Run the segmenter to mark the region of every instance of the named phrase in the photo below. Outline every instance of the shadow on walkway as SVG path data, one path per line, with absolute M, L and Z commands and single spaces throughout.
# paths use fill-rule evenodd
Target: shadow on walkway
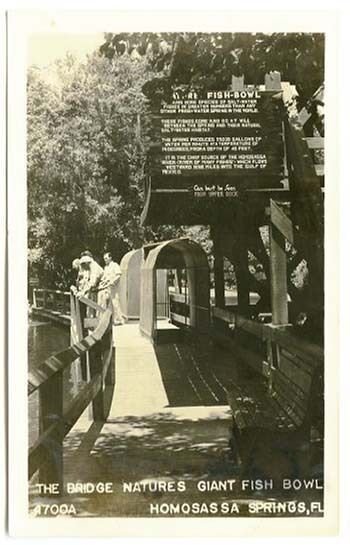
M 154 349 L 165 390 L 168 398 L 170 407 L 183 406 L 199 406 L 226 405 L 227 401 L 225 389 L 237 376 L 237 366 L 233 354 L 226 351 L 210 342 L 190 337 L 184 342 L 155 345 Z
M 80 514 L 96 516 L 146 516 L 150 514 L 150 503 L 179 501 L 183 502 L 204 501 L 232 498 L 232 494 L 219 493 L 203 494 L 196 489 L 196 484 L 200 479 L 209 480 L 231 479 L 235 476 L 228 446 L 230 426 L 229 413 L 226 408 L 195 408 L 190 411 L 187 407 L 158 413 L 144 417 L 126 416 L 114 419 L 104 425 L 94 423 L 86 433 L 77 433 L 65 439 L 65 482 L 113 482 L 113 494 L 76 495 L 72 500 L 77 506 Z M 149 480 L 153 482 L 186 481 L 186 491 L 182 492 L 123 492 L 122 483 L 143 483 Z

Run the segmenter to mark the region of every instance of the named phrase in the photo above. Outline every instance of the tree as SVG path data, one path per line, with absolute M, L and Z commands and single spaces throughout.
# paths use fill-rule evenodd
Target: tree
M 244 74 L 246 83 L 251 84 L 263 84 L 265 73 L 275 70 L 281 71 L 282 79 L 296 85 L 299 95 L 299 108 L 303 107 L 322 83 L 324 78 L 324 35 L 319 33 L 274 33 L 270 34 L 256 33 L 129 33 L 112 34 L 105 34 L 105 42 L 100 49 L 101 53 L 108 58 L 120 57 L 127 54 L 140 58 L 147 58 L 155 71 L 168 77 L 172 85 L 185 84 L 213 89 L 227 89 L 230 85 L 232 75 L 238 76 Z
M 281 73 L 281 79 L 295 85 L 298 93 L 297 110 L 301 110 L 305 106 L 312 115 L 312 122 L 315 118 L 315 110 L 318 106 L 318 100 L 312 100 L 313 95 L 322 85 L 324 78 L 324 35 L 316 33 L 275 33 L 269 34 L 253 33 L 137 33 L 105 34 L 105 42 L 100 49 L 101 53 L 109 58 L 121 57 L 128 55 L 147 59 L 157 73 L 157 77 L 146 83 L 142 90 L 156 107 L 161 101 L 170 99 L 172 92 L 178 88 L 201 90 L 222 90 L 230 88 L 232 77 L 244 75 L 245 83 L 255 85 L 263 84 L 265 74 L 276 70 Z M 203 228 L 195 230 L 186 230 L 205 247 L 210 248 L 207 238 L 209 233 Z M 292 272 L 294 280 L 298 277 L 302 277 L 303 282 L 297 282 L 298 287 L 306 285 L 306 270 L 304 266 Z M 259 256 L 250 251 L 249 256 L 250 272 L 255 271 Z M 323 128 L 319 126 L 319 132 L 323 137 Z M 260 244 L 265 241 L 259 235 Z M 294 262 L 292 254 L 289 261 Z M 266 270 L 268 261 L 264 260 Z M 261 251 L 262 243 L 258 247 Z
M 142 207 L 142 194 L 143 172 L 147 142 L 147 101 L 141 90 L 143 85 L 153 74 L 146 59 L 135 59 L 127 56 L 110 60 L 95 53 L 84 63 L 80 63 L 70 56 L 58 62 L 47 73 L 34 67 L 28 71 L 28 170 L 29 265 L 38 273 L 41 283 L 47 286 L 66 287 L 70 279 L 70 263 L 86 247 L 99 257 L 108 247 L 118 259 L 132 247 L 140 245 L 144 235 L 138 220 Z M 143 134 L 141 139 L 139 127 L 143 116 Z

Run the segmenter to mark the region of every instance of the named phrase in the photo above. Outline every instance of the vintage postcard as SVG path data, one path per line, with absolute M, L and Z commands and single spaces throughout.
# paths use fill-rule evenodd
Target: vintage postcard
M 337 286 L 330 280 L 337 274 L 336 177 L 335 128 L 335 16 L 314 12 L 312 18 L 295 12 L 260 13 L 58 12 L 13 12 L 8 15 L 9 365 L 10 530 L 16 536 L 202 536 L 331 535 L 337 532 L 338 503 L 337 432 Z

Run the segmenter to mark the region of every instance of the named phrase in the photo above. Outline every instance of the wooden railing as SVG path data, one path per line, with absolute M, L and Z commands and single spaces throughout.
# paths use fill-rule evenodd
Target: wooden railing
M 324 177 L 324 161 L 323 157 L 318 157 L 324 150 L 324 137 L 306 137 L 305 140 L 307 143 L 308 147 L 312 154 L 314 161 L 314 165 L 317 176 Z
M 92 403 L 92 417 L 94 421 L 104 422 L 108 415 L 107 398 L 106 391 L 108 386 L 113 387 L 115 381 L 114 372 L 114 353 L 112 334 L 112 312 L 110 307 L 104 310 L 95 329 L 85 335 L 84 320 L 81 310 L 82 304 L 95 309 L 96 304 L 84 298 L 83 304 L 71 294 L 71 308 L 74 313 L 71 319 L 78 322 L 78 329 L 85 337 L 66 349 L 49 357 L 42 365 L 29 373 L 28 386 L 28 396 L 39 390 L 39 412 L 40 418 L 39 437 L 29 449 L 29 479 L 39 470 L 39 483 L 58 483 L 62 491 L 63 475 L 63 440 L 88 406 Z M 73 398 L 65 410 L 63 406 L 64 391 L 63 372 L 73 364 L 79 357 L 81 366 L 87 366 L 87 371 L 82 369 L 81 376 L 86 377 L 86 383 Z M 79 312 L 74 311 L 79 308 Z
M 176 323 L 183 325 L 189 325 L 189 318 L 190 312 L 189 305 L 187 299 L 187 294 L 175 293 L 171 293 L 169 298 L 170 310 L 170 320 Z
M 295 360 L 299 363 L 302 372 L 303 368 L 316 367 L 323 364 L 324 353 L 321 347 L 302 338 L 293 333 L 292 326 L 278 327 L 271 324 L 261 323 L 244 317 L 233 311 L 214 307 L 211 311 L 212 322 L 207 335 L 232 348 L 236 356 L 243 362 L 265 377 L 270 377 L 273 369 L 281 366 L 286 359 Z M 171 318 L 179 325 L 188 323 L 189 306 L 183 294 L 170 294 Z
M 213 308 L 213 319 L 226 325 L 226 333 L 224 328 L 214 329 L 214 336 L 231 346 L 239 359 L 259 373 L 270 379 L 274 369 L 284 367 L 286 362 L 291 361 L 297 362 L 301 373 L 311 370 L 323 365 L 324 357 L 323 349 L 319 346 L 308 341 L 294 334 L 291 330 L 291 326 L 277 327 L 270 324 L 259 323 L 241 316 L 233 312 L 217 308 Z
M 35 288 L 33 291 L 33 309 L 45 309 L 58 314 L 69 315 L 70 313 L 70 292 L 58 290 Z

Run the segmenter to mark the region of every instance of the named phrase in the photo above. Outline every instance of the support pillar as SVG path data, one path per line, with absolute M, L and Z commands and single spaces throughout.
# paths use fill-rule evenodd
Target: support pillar
M 214 278 L 215 300 L 215 306 L 224 309 L 225 307 L 225 294 L 224 271 L 224 258 L 220 242 L 219 235 L 217 228 L 211 228 L 211 234 L 213 242 L 214 268 Z
M 270 224 L 270 264 L 271 286 L 272 325 L 288 325 L 288 303 L 287 280 L 287 262 L 285 246 L 285 238 L 273 224 Z

